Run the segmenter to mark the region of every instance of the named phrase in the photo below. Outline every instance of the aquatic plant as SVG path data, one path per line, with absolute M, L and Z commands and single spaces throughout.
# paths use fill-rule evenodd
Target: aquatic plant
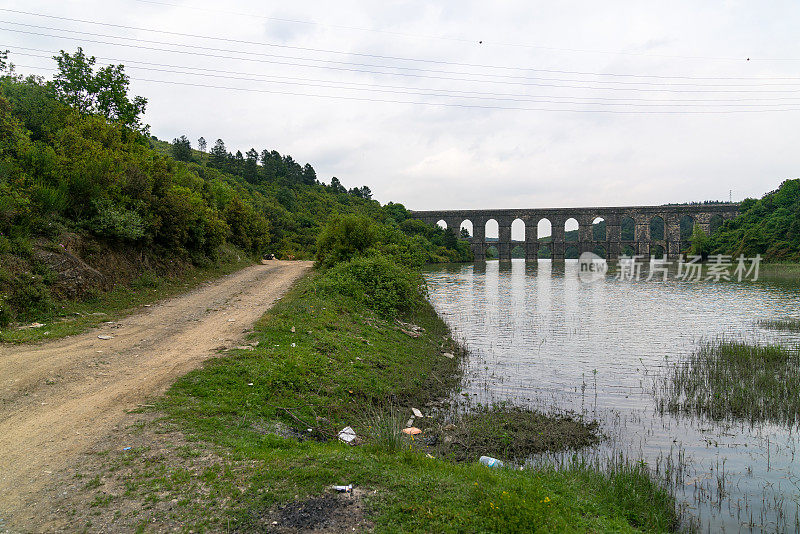
M 761 346 L 725 340 L 718 340 L 703 345 L 685 361 L 676 363 L 664 379 L 661 390 L 657 391 L 659 408 L 663 411 L 704 416 L 715 420 L 726 419 L 741 419 L 753 422 L 769 422 L 793 425 L 799 420 L 800 412 L 800 351 L 797 347 L 789 348 L 776 345 Z

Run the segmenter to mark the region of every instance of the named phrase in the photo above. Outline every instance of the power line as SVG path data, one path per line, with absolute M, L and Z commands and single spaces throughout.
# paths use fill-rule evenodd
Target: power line
M 88 42 L 141 49 L 208 57 L 303 67 L 343 71 L 370 74 L 471 82 L 574 89 L 683 93 L 793 93 L 800 92 L 798 89 L 772 89 L 768 90 L 734 89 L 675 89 L 628 87 L 597 87 L 588 85 L 576 86 L 572 85 L 490 79 L 480 80 L 465 78 L 457 78 L 427 74 L 414 74 L 406 72 L 388 72 L 302 63 L 294 63 L 263 59 L 257 60 L 252 58 L 176 50 L 123 43 L 65 36 L 7 28 L 0 28 L 11 32 L 64 39 L 82 42 Z M 266 57 L 282 57 L 269 54 L 220 49 L 173 43 L 167 43 L 114 36 L 108 37 L 137 42 L 147 42 L 187 48 L 195 48 Z M 324 60 L 298 58 L 302 61 L 313 61 L 319 63 L 347 63 Z M 59 31 L 89 35 L 97 35 L 87 32 L 55 29 Z M 374 68 L 402 68 L 390 66 L 370 65 Z M 467 73 L 471 76 L 486 76 L 478 73 Z M 406 68 L 404 70 L 421 70 Z M 444 71 L 443 74 L 454 74 Z M 514 77 L 500 76 L 506 78 Z
M 52 19 L 124 29 L 184 37 L 206 39 L 240 44 L 244 44 L 341 55 L 364 57 L 387 60 L 430 63 L 444 65 L 490 69 L 513 70 L 517 71 L 600 76 L 667 79 L 716 80 L 752 80 L 756 81 L 781 79 L 800 80 L 798 77 L 711 77 L 669 76 L 571 71 L 508 66 L 454 62 L 450 61 L 374 54 L 296 46 L 260 41 L 254 41 L 215 36 L 179 32 L 118 24 L 17 10 L 0 7 L 0 11 Z M 75 32 L 104 37 L 121 37 L 20 23 L 9 21 L 4 22 L 43 29 Z M 159 44 L 171 44 L 155 41 L 141 41 Z M 208 48 L 212 50 L 221 50 Z
M 786 105 L 781 102 L 775 103 L 752 103 L 757 101 L 742 99 L 730 103 L 718 100 L 699 100 L 693 101 L 681 100 L 656 101 L 644 99 L 615 99 L 618 101 L 597 101 L 607 99 L 588 97 L 588 101 L 580 101 L 573 97 L 549 95 L 533 95 L 481 92 L 426 88 L 416 88 L 324 80 L 298 78 L 212 69 L 184 67 L 184 66 L 125 60 L 106 59 L 106 66 L 113 61 L 118 61 L 135 70 L 140 70 L 216 78 L 222 78 L 243 81 L 327 88 L 425 96 L 522 102 L 553 103 L 612 106 L 677 107 L 730 107 L 775 106 Z M 14 52 L 19 55 L 40 58 L 51 58 L 52 56 Z M 800 97 L 785 97 L 779 100 L 800 100 Z M 131 66 L 130 63 L 148 65 L 152 67 Z M 231 77 L 233 75 L 249 77 Z
M 137 81 L 192 87 L 220 89 L 241 92 L 249 92 L 340 100 L 428 106 L 491 110 L 528 111 L 578 113 L 625 114 L 629 115 L 634 114 L 660 115 L 709 114 L 719 115 L 724 114 L 785 112 L 800 111 L 800 107 L 780 109 L 707 110 L 684 110 L 680 111 L 660 110 L 628 110 L 557 108 L 533 107 L 521 107 L 433 102 L 402 100 L 336 95 L 329 95 L 277 90 L 223 86 L 156 79 L 138 78 Z M 24 67 L 52 71 L 57 69 L 34 66 L 20 65 Z
M 287 23 L 318 26 L 346 30 L 392 35 L 411 38 L 471 43 L 480 43 L 485 46 L 497 46 L 535 49 L 551 51 L 611 55 L 623 55 L 641 57 L 652 57 L 674 59 L 733 61 L 800 61 L 800 58 L 770 58 L 721 56 L 697 56 L 669 54 L 658 54 L 617 50 L 584 49 L 559 47 L 519 43 L 492 41 L 484 37 L 473 39 L 428 35 L 419 35 L 383 30 L 329 24 L 303 20 L 272 17 L 226 10 L 204 8 L 195 6 L 189 6 L 151 0 L 136 0 L 140 2 L 183 9 L 233 15 Z

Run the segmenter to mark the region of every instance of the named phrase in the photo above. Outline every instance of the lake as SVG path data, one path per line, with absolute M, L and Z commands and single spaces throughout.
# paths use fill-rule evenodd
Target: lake
M 662 475 L 666 467 L 684 516 L 704 532 L 800 532 L 800 470 L 793 460 L 798 448 L 797 428 L 729 421 L 719 423 L 698 417 L 663 415 L 657 408 L 654 391 L 669 367 L 693 354 L 701 342 L 724 338 L 759 343 L 800 344 L 800 334 L 766 330 L 756 323 L 760 319 L 800 316 L 800 293 L 797 286 L 765 282 L 620 281 L 610 274 L 589 284 L 580 279 L 577 259 L 564 263 L 512 261 L 430 267 L 425 274 L 432 304 L 468 350 L 462 390 L 473 402 L 488 403 L 503 400 L 549 411 L 571 411 L 599 421 L 608 438 L 601 446 L 580 453 L 595 458 L 624 452 L 629 459 L 643 459 Z M 558 454 L 543 458 L 531 458 L 531 462 L 558 461 Z

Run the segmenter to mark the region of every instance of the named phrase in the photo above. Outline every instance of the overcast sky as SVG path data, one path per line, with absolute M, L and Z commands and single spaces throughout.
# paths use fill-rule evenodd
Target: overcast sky
M 378 200 L 401 202 L 411 209 L 504 208 L 642 205 L 699 200 L 761 196 L 785 179 L 799 177 L 800 69 L 799 2 L 574 2 L 506 1 L 399 2 L 311 1 L 276 2 L 184 0 L 76 1 L 4 0 L 0 8 L 28 13 L 0 12 L 0 47 L 10 49 L 19 72 L 52 76 L 52 52 L 82 47 L 101 62 L 124 63 L 132 79 L 132 92 L 149 98 L 146 120 L 155 136 L 168 140 L 185 133 L 191 140 L 223 138 L 229 150 L 273 149 L 313 165 L 322 181 L 336 175 L 347 187 L 368 184 Z M 123 26 L 101 25 L 36 15 L 48 15 Z

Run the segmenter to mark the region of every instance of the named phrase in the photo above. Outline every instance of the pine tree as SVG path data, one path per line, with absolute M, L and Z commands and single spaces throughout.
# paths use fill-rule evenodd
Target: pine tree
M 249 183 L 254 183 L 258 181 L 258 153 L 253 147 L 250 150 L 246 152 L 246 158 L 244 163 L 243 176 Z
M 227 163 L 228 157 L 228 153 L 225 146 L 223 139 L 218 139 L 215 144 L 210 153 L 211 164 L 215 167 L 219 169 L 225 169 Z
M 317 176 L 315 171 L 313 167 L 307 162 L 303 168 L 302 177 L 302 182 L 307 185 L 314 185 L 317 181 Z
M 184 134 L 179 138 L 173 139 L 172 146 L 172 153 L 174 158 L 179 161 L 191 161 L 192 151 L 189 139 Z

